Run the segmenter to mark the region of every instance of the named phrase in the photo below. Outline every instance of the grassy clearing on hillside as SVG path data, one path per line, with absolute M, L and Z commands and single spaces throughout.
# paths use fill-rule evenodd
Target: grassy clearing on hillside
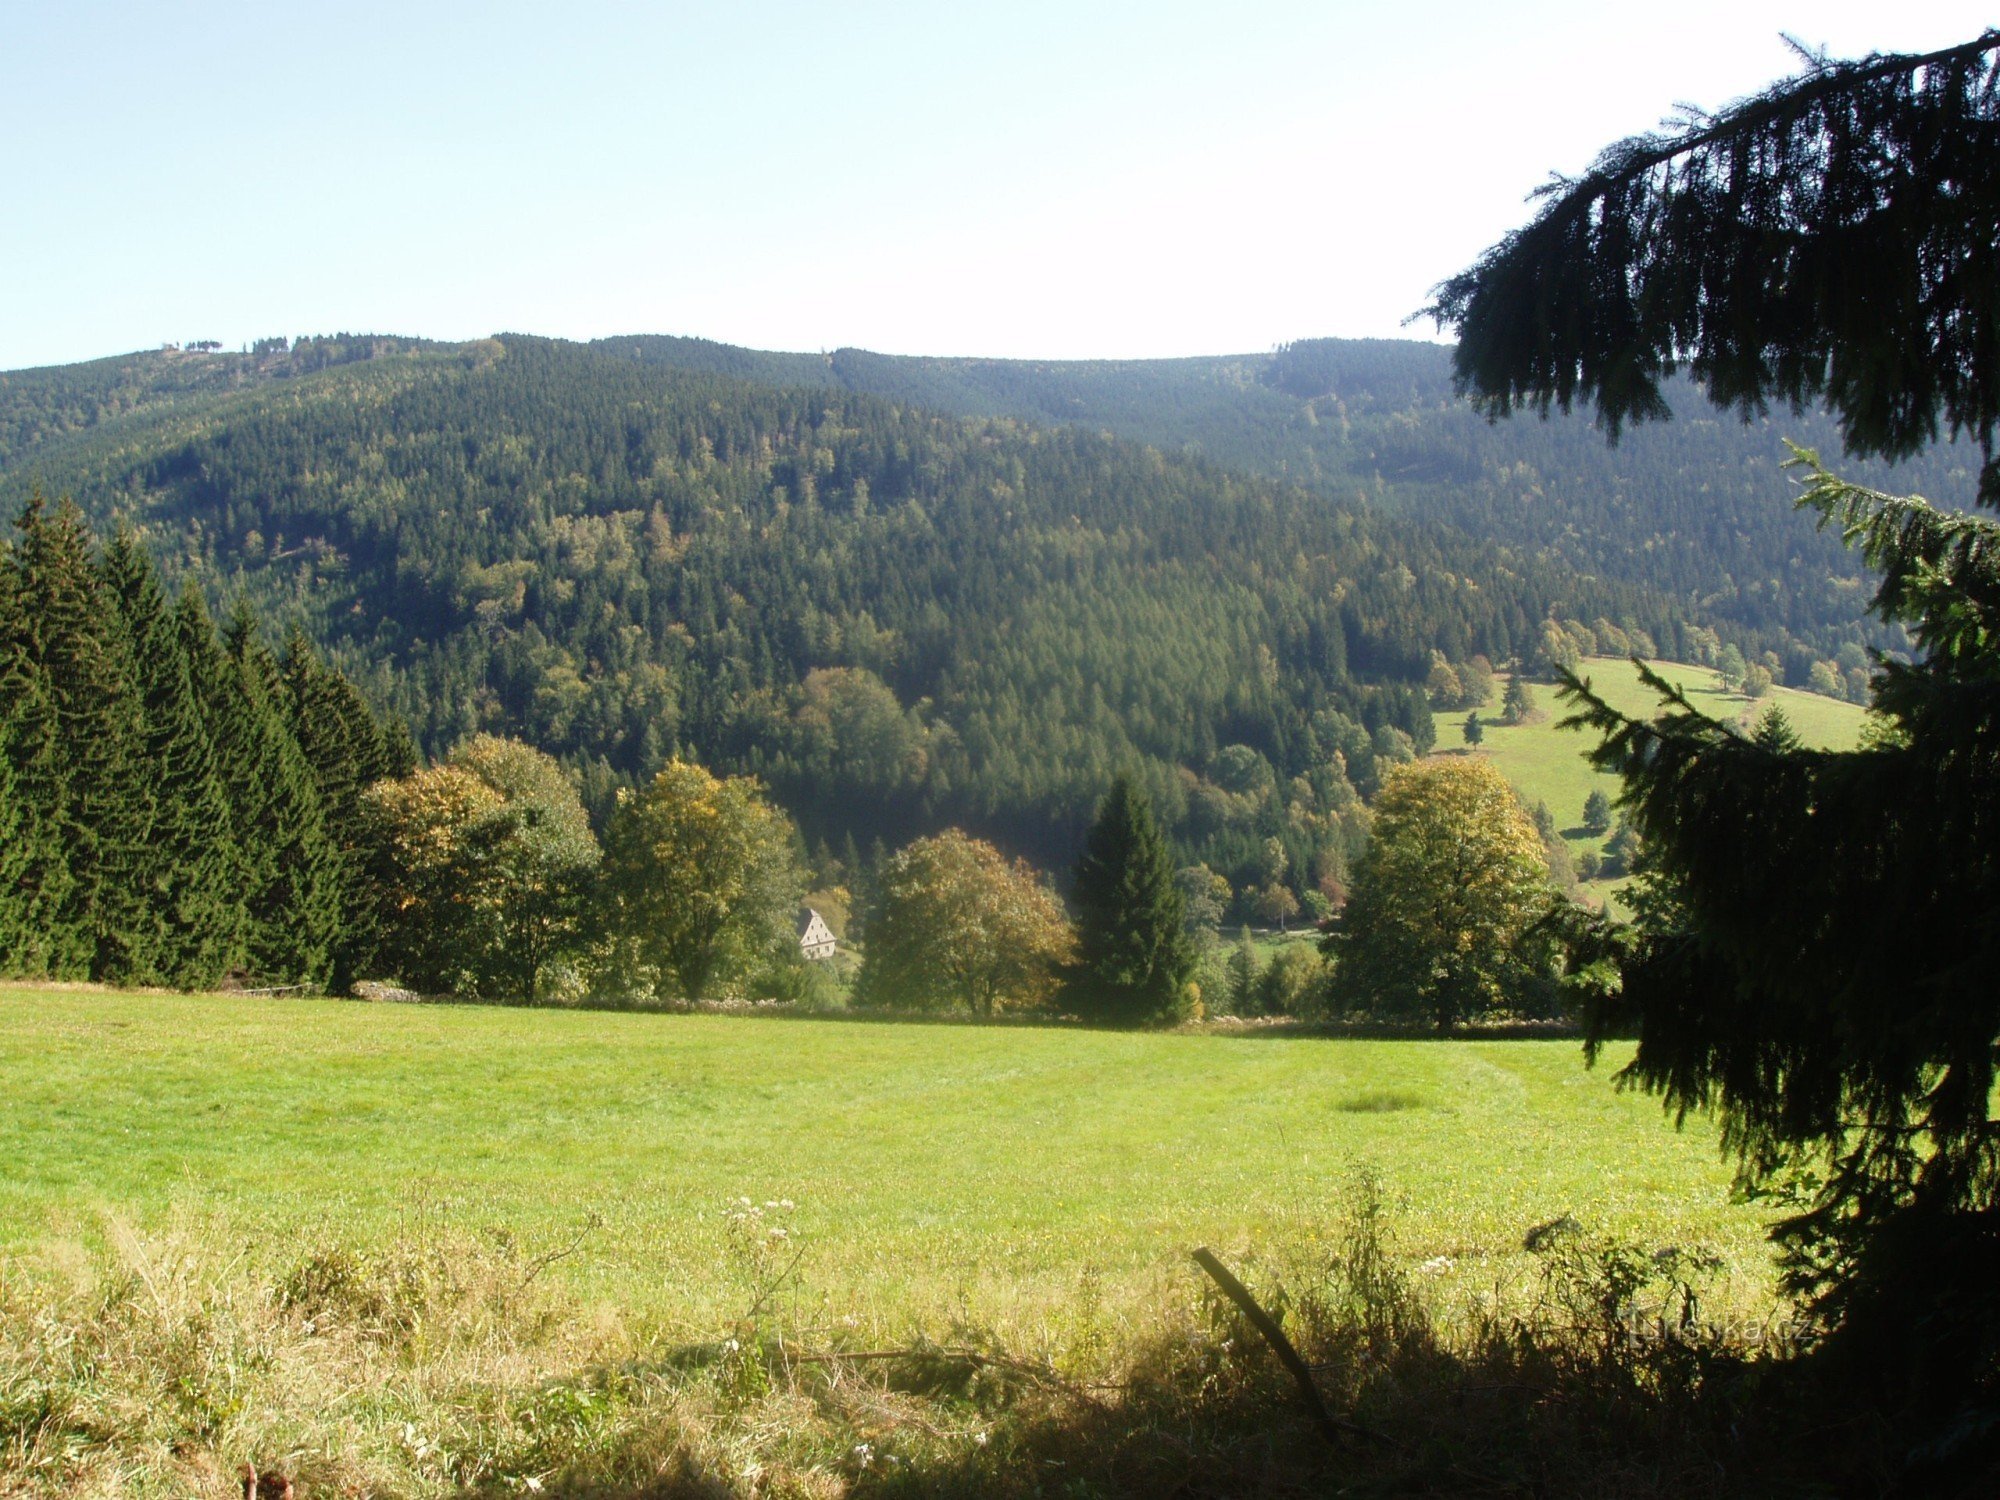
M 1575 857 L 1592 848 L 1602 854 L 1605 836 L 1589 834 L 1581 827 L 1584 803 L 1591 790 L 1601 788 L 1614 801 L 1620 788 L 1617 778 L 1595 771 L 1584 758 L 1592 743 L 1588 734 L 1555 727 L 1566 714 L 1551 685 L 1535 684 L 1531 687 L 1539 717 L 1530 723 L 1510 727 L 1487 719 L 1498 707 L 1481 712 L 1486 732 L 1477 753 L 1487 755 L 1529 803 L 1546 802 Z M 1696 707 L 1716 718 L 1754 724 L 1770 705 L 1780 706 L 1806 744 L 1826 748 L 1851 748 L 1858 740 L 1864 715 L 1861 707 L 1816 694 L 1777 687 L 1756 701 L 1723 689 L 1713 669 L 1668 662 L 1654 662 L 1653 670 L 1684 689 Z M 1658 698 L 1640 682 L 1635 666 L 1625 658 L 1595 657 L 1585 661 L 1582 674 L 1611 705 L 1634 717 L 1651 714 Z M 1462 751 L 1461 715 L 1439 718 L 1439 747 L 1446 751 Z M 1600 881 L 1585 884 L 1587 894 L 1603 900 L 1618 882 Z

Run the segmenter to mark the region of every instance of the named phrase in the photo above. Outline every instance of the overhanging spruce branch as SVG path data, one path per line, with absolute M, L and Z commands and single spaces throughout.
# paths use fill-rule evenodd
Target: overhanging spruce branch
M 1792 45 L 1810 65 L 1808 74 L 1715 115 L 1685 104 L 1675 106 L 1685 116 L 1701 122 L 1679 135 L 1641 135 L 1610 147 L 1584 176 L 1575 180 L 1557 174 L 1529 196 L 1536 199 L 1562 193 L 1566 202 L 1590 202 L 1675 158 L 1697 152 L 1728 137 L 1753 132 L 1784 119 L 1798 119 L 1827 97 L 1873 82 L 1972 62 L 1987 52 L 2000 49 L 2000 28 L 1992 28 L 1971 42 L 1924 54 L 1876 54 L 1855 62 L 1834 62 L 1807 54 L 1795 41 Z M 1417 316 L 1435 315 L 1435 308 L 1427 308 Z
M 1785 467 L 1806 471 L 1796 506 L 1815 513 L 1819 528 L 1837 527 L 1845 544 L 1858 548 L 1871 567 L 1883 575 L 1872 604 L 1882 619 L 1907 623 L 1919 645 L 1935 657 L 1955 662 L 2000 631 L 2000 525 L 1986 518 L 1938 509 L 1921 497 L 1887 494 L 1843 479 L 1827 470 L 1814 451 L 1789 444 L 1793 452 Z
M 1993 437 L 2000 420 L 2000 28 L 1968 43 L 1926 54 L 1877 55 L 1844 64 L 1809 58 L 1806 72 L 1708 118 L 1686 111 L 1680 132 L 1638 136 L 1611 146 L 1580 179 L 1552 181 L 1538 216 L 1439 287 L 1422 313 L 1459 334 L 1454 360 L 1458 387 L 1492 418 L 1524 405 L 1543 414 L 1587 402 L 1614 439 L 1624 423 L 1670 416 L 1659 384 L 1685 366 L 1714 402 L 1752 417 L 1779 399 L 1798 409 L 1823 401 L 1838 415 L 1849 450 L 1895 458 L 1914 453 L 1944 432 L 1972 435 L 1986 455 L 1980 498 L 2000 506 Z

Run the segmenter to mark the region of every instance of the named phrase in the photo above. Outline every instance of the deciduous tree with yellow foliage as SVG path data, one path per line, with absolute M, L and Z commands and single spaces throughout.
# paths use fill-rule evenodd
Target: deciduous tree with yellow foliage
M 1345 1007 L 1385 1016 L 1429 1019 L 1441 1030 L 1498 1009 L 1538 1009 L 1552 991 L 1551 945 L 1530 934 L 1554 896 L 1543 848 L 1533 823 L 1500 773 L 1484 760 L 1451 756 L 1414 762 L 1390 773 L 1377 800 L 1371 843 L 1355 871 L 1352 893 L 1339 926 L 1325 941 L 1326 951 L 1337 958 L 1336 991 Z
M 623 796 L 607 830 L 601 897 L 605 919 L 622 962 L 655 988 L 689 999 L 710 998 L 739 988 L 794 947 L 792 924 L 806 884 L 795 855 L 793 827 L 753 777 L 716 777 L 698 765 L 675 758 L 638 793 Z
M 910 844 L 888 860 L 881 874 L 877 909 L 868 926 L 866 958 L 857 983 L 857 997 L 865 1003 L 933 1010 L 965 1008 L 989 1016 L 1004 1005 L 1025 1009 L 1043 1004 L 1051 998 L 1074 943 L 1063 906 L 1042 876 L 1024 861 L 1007 859 L 997 848 L 954 829 Z
M 551 964 L 580 940 L 584 902 L 600 852 L 574 784 L 553 758 L 517 741 L 479 735 L 458 748 L 445 763 L 375 785 L 366 797 L 383 826 L 385 953 L 403 978 L 426 989 L 537 1002 Z

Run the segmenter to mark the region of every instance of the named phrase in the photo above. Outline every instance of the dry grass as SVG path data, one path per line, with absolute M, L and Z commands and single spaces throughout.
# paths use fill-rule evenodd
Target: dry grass
M 541 1254 L 419 1214 L 391 1244 L 370 1250 L 242 1244 L 185 1217 L 158 1238 L 117 1230 L 67 1264 L 9 1269 L 0 1288 L 0 1495 L 129 1497 L 232 1494 L 239 1462 L 285 1471 L 311 1497 L 1043 1495 L 1422 1493 L 1667 1496 L 1765 1494 L 1871 1473 L 1871 1435 L 1851 1428 L 1836 1451 L 1771 1440 L 1790 1420 L 1766 1399 L 1772 1352 L 1702 1322 L 1700 1261 L 1645 1257 L 1561 1223 L 1543 1235 L 1537 1294 L 1517 1313 L 1435 1306 L 1423 1273 L 1392 1252 L 1377 1189 L 1362 1181 L 1330 1238 L 1240 1269 L 1315 1366 L 1327 1402 L 1368 1434 L 1331 1446 L 1307 1419 L 1266 1347 L 1192 1269 L 1144 1302 L 1109 1306 L 1088 1279 L 1030 1343 L 946 1317 L 929 1329 L 810 1327 L 777 1313 L 790 1271 L 783 1245 L 747 1215 L 737 1243 L 764 1305 L 693 1346 L 580 1301 Z

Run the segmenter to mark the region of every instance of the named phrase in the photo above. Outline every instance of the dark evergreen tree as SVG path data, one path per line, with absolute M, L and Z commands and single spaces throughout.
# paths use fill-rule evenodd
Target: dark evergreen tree
M 339 851 L 326 837 L 321 795 L 290 723 L 289 699 L 278 665 L 256 639 L 254 618 L 240 609 L 225 650 L 192 583 L 171 611 L 137 535 L 123 527 L 100 552 L 72 503 L 50 509 L 37 495 L 22 509 L 15 540 L 0 548 L 0 973 L 195 987 L 213 985 L 240 963 L 263 977 L 319 982 L 330 947 L 367 914 L 361 901 L 342 909 Z M 407 739 L 381 730 L 349 683 L 315 665 L 311 699 L 336 728 L 355 779 L 396 772 L 411 763 Z
M 1980 498 L 2000 505 L 1994 434 L 2000 411 L 2000 163 L 1995 62 L 2000 30 L 1928 55 L 1877 55 L 1846 63 L 1809 55 L 1805 73 L 1717 116 L 1691 119 L 1680 132 L 1631 138 L 1609 147 L 1582 178 L 1552 182 L 1543 212 L 1437 291 L 1430 313 L 1459 335 L 1453 361 L 1459 384 L 1488 415 L 1593 402 L 1608 430 L 1668 415 L 1660 382 L 1685 364 L 1715 402 L 1760 415 L 1774 397 L 1798 408 L 1823 398 L 1838 415 L 1851 452 L 1901 458 L 1936 440 L 1941 427 L 1971 434 L 1985 451 Z
M 1249 1017 L 1258 1013 L 1260 1004 L 1259 991 L 1260 966 L 1248 926 L 1242 926 L 1227 965 L 1228 986 L 1225 998 L 1228 1013 L 1240 1017 Z
M 24 650 L 16 624 L 17 600 L 10 557 L 0 549 L 0 974 L 30 976 L 51 972 L 53 927 L 71 884 L 59 821 L 62 785 L 61 767 L 56 748 L 53 712 L 42 673 Z
M 245 921 L 233 829 L 201 703 L 191 681 L 185 649 L 151 562 L 131 530 L 121 527 L 105 548 L 100 571 L 129 641 L 141 715 L 139 754 L 134 771 L 150 790 L 150 819 L 137 864 L 138 890 L 155 941 L 148 979 L 182 988 L 212 987 L 241 960 Z
M 1185 930 L 1181 898 L 1169 852 L 1145 795 L 1128 775 L 1119 775 L 1099 808 L 1076 869 L 1072 898 L 1077 912 L 1077 952 L 1064 987 L 1065 1004 L 1080 1016 L 1109 1025 L 1139 1025 L 1177 1019 L 1184 1011 L 1186 986 L 1200 955 Z
M 37 977 L 55 973 L 65 950 L 60 920 L 74 885 L 65 833 L 67 766 L 62 754 L 56 715 L 45 671 L 31 649 L 22 612 L 26 605 L 11 547 L 0 552 L 0 746 L 4 746 L 11 804 L 8 835 L 0 852 L 0 973 Z
M 27 842 L 28 812 L 18 788 L 14 765 L 22 729 L 21 701 L 31 688 L 4 635 L 4 623 L 0 623 L 0 973 L 10 972 L 11 957 L 25 931 L 24 881 L 32 851 Z M 0 570 L 0 622 L 4 622 L 7 603 L 7 576 Z
M 119 981 L 151 979 L 159 945 L 158 920 L 144 903 L 144 852 L 152 817 L 152 789 L 142 773 L 141 718 L 129 637 L 94 564 L 88 530 L 79 511 L 67 500 L 52 513 L 38 497 L 23 510 L 13 551 L 13 630 L 16 646 L 44 687 L 48 717 L 44 745 L 61 765 L 59 775 L 45 775 L 29 795 L 49 800 L 50 835 L 61 843 L 67 876 L 47 914 L 45 972 L 51 977 Z
M 374 717 L 350 681 L 326 667 L 302 632 L 295 628 L 287 638 L 281 669 L 288 723 L 313 779 L 331 851 L 339 911 L 338 936 L 332 952 L 331 984 L 343 993 L 374 961 L 379 946 L 382 888 L 378 875 L 386 852 L 381 821 L 369 814 L 362 796 L 373 783 L 406 775 L 415 761 L 406 737 L 394 738 Z
M 232 813 L 247 920 L 246 966 L 253 977 L 277 983 L 323 984 L 330 978 L 340 919 L 339 857 L 326 832 L 323 809 L 309 766 L 290 728 L 279 667 L 257 636 L 255 619 L 240 600 L 219 643 L 197 596 L 184 594 L 177 620 L 208 709 Z
M 1597 763 L 1621 774 L 1649 883 L 1636 928 L 1598 922 L 1579 944 L 1604 986 L 1592 1019 L 1593 1043 L 1636 1022 L 1641 1042 L 1627 1074 L 1682 1112 L 1714 1106 L 1750 1184 L 1788 1183 L 1804 1205 L 1778 1227 L 1792 1284 L 1805 1292 L 1843 1366 L 1891 1398 L 1906 1450 L 1991 1473 L 2000 1423 L 2000 1129 L 1993 1117 L 2000 1020 L 2000 524 L 1843 483 L 1802 453 L 1809 483 L 1801 499 L 1882 572 L 1875 610 L 1911 630 L 1920 659 L 1881 668 L 1874 697 L 1887 729 L 1854 753 L 1805 751 L 1783 727 L 1748 738 L 1656 679 L 1666 710 L 1653 722 L 1630 721 L 1571 680 L 1578 720 L 1602 734 Z M 2000 506 L 1992 448 L 2000 378 L 2000 30 L 1930 56 L 1827 63 L 1673 137 L 1626 142 L 1438 296 L 1439 315 L 1461 326 L 1460 375 L 1490 410 L 1595 398 L 1608 422 L 1652 414 L 1658 373 L 1688 356 L 1716 399 L 1750 410 L 1825 394 L 1857 451 L 1903 452 L 1943 424 L 1976 436 L 1989 455 L 1977 498 Z M 1943 1491 L 1938 1474 L 1897 1488 Z

